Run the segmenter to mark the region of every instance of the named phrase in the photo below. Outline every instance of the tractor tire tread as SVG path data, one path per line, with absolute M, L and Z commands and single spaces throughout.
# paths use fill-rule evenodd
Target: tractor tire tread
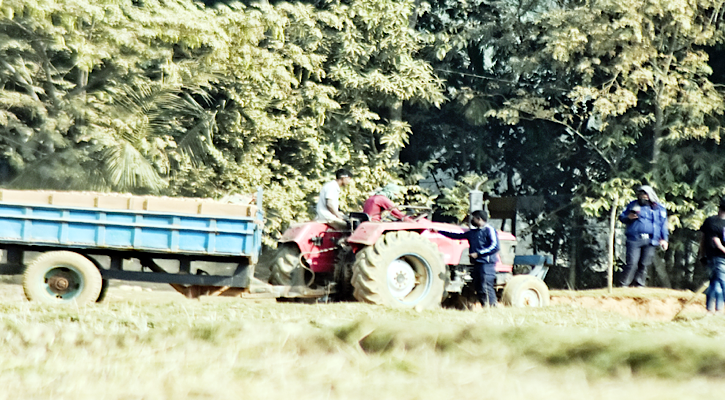
M 270 274 L 269 283 L 276 285 L 283 285 L 290 286 L 296 283 L 293 275 L 296 269 L 301 268 L 300 251 L 295 244 L 282 243 L 279 246 L 273 260 Z
M 385 234 L 372 245 L 358 251 L 354 265 L 352 282 L 354 287 L 353 295 L 358 301 L 395 307 L 409 307 L 394 299 L 387 291 L 386 275 L 388 264 L 402 253 L 409 254 L 414 254 L 427 262 L 431 268 L 430 281 L 430 292 L 416 302 L 415 307 L 426 308 L 435 308 L 440 306 L 445 288 L 445 281 L 442 276 L 446 270 L 442 255 L 435 244 L 417 233 L 405 231 L 393 231 Z
M 532 305 L 542 307 L 550 305 L 550 299 L 549 290 L 546 284 L 540 279 L 531 275 L 515 275 L 505 286 L 501 297 L 504 304 L 509 306 L 520 307 L 532 306 L 524 303 L 523 295 L 526 290 L 531 290 L 537 294 L 539 301 L 537 305 Z

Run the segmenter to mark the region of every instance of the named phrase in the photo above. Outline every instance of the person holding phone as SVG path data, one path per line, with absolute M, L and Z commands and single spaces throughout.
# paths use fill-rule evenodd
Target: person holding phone
M 620 215 L 619 220 L 626 225 L 626 263 L 619 277 L 619 283 L 621 287 L 642 287 L 646 286 L 647 269 L 652 263 L 657 245 L 666 252 L 668 244 L 667 211 L 660 202 L 653 188 L 644 184 L 637 189 L 637 200 L 631 201 Z

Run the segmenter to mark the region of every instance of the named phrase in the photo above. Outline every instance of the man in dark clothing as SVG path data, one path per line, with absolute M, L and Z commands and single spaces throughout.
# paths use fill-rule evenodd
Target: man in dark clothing
M 725 196 L 720 201 L 718 215 L 708 217 L 701 226 L 700 230 L 702 234 L 700 249 L 700 254 L 705 256 L 707 260 L 707 265 L 710 272 L 710 284 L 707 293 L 706 307 L 709 312 L 720 311 L 723 307 L 723 296 L 725 293 Z
M 652 262 L 655 254 L 656 246 L 659 245 L 663 250 L 667 250 L 668 246 L 667 211 L 660 203 L 652 187 L 644 185 L 637 189 L 638 199 L 629 203 L 619 217 L 620 221 L 626 225 L 626 264 L 620 276 L 619 285 L 626 288 L 632 284 L 637 287 L 642 287 L 646 285 L 647 269 Z
M 499 245 L 498 237 L 495 229 L 487 223 L 488 219 L 488 215 L 485 211 L 479 210 L 471 213 L 471 223 L 474 228 L 464 233 L 457 233 L 441 231 L 434 229 L 432 231 L 437 232 L 444 236 L 454 239 L 466 239 L 469 243 L 469 256 L 473 264 L 473 282 L 476 293 L 480 302 L 483 306 L 487 305 L 493 307 L 497 305 L 496 295 L 494 287 L 496 276 L 495 266 L 499 259 L 498 257 Z

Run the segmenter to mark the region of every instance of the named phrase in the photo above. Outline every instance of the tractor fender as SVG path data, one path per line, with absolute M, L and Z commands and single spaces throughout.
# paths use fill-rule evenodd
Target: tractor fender
M 348 239 L 348 242 L 364 246 L 370 246 L 376 243 L 378 239 L 387 232 L 394 231 L 412 231 L 419 232 L 422 236 L 427 238 L 437 245 L 444 258 L 444 262 L 449 265 L 471 265 L 468 259 L 469 247 L 466 240 L 451 239 L 430 231 L 431 227 L 443 231 L 463 233 L 466 229 L 459 226 L 443 223 L 438 223 L 427 220 L 409 222 L 363 222 Z M 500 245 L 499 260 L 496 266 L 497 272 L 511 272 L 513 268 L 513 261 L 517 240 L 515 236 L 507 232 L 497 230 Z
M 363 222 L 353 233 L 348 239 L 348 243 L 354 243 L 366 246 L 373 245 L 384 233 L 387 230 L 383 223 L 375 222 Z
M 362 247 L 374 245 L 385 233 L 393 231 L 405 231 L 416 232 L 436 244 L 443 257 L 445 265 L 454 265 L 458 264 L 464 249 L 468 247 L 468 243 L 464 240 L 449 239 L 437 233 L 433 233 L 430 229 L 435 228 L 439 230 L 454 232 L 463 232 L 462 228 L 457 226 L 443 223 L 438 223 L 427 220 L 406 222 L 364 222 L 359 226 L 348 240 L 349 243 Z
M 345 234 L 341 231 L 335 230 L 326 224 L 319 222 L 311 221 L 309 222 L 293 224 L 286 230 L 278 241 L 279 244 L 288 243 L 295 243 L 299 249 L 302 256 L 310 267 L 313 272 L 331 272 L 334 267 L 335 250 L 338 246 L 338 242 Z
M 308 242 L 310 238 L 318 235 L 328 229 L 329 229 L 328 225 L 320 222 L 311 221 L 309 222 L 299 223 L 293 224 L 286 230 L 278 241 L 280 243 L 289 243 L 293 242 L 299 245 Z
M 462 230 L 458 227 L 448 224 L 432 222 L 428 220 L 408 222 L 404 221 L 396 222 L 362 222 L 348 240 L 348 242 L 366 246 L 373 245 L 384 233 L 392 231 L 412 231 L 422 233 L 428 231 L 429 234 L 433 235 L 428 229 L 435 228 L 440 230 L 453 231 L 457 232 Z

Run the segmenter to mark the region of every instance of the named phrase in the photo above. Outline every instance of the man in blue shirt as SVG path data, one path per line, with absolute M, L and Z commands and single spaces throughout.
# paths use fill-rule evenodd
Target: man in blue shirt
M 453 239 L 466 239 L 469 243 L 469 253 L 473 266 L 472 276 L 475 291 L 481 304 L 493 307 L 497 305 L 497 301 L 494 286 L 496 275 L 495 266 L 498 261 L 499 242 L 496 231 L 492 226 L 487 223 L 488 219 L 488 215 L 485 211 L 479 210 L 471 213 L 471 223 L 474 228 L 464 233 L 457 233 L 441 231 L 434 229 L 432 231 Z
M 637 200 L 630 202 L 618 218 L 626 225 L 626 262 L 619 280 L 620 286 L 625 287 L 632 285 L 636 287 L 642 287 L 646 286 L 647 269 L 651 264 L 655 254 L 656 246 L 660 246 L 663 250 L 667 250 L 668 246 L 667 211 L 661 204 L 653 188 L 645 184 L 637 189 Z

